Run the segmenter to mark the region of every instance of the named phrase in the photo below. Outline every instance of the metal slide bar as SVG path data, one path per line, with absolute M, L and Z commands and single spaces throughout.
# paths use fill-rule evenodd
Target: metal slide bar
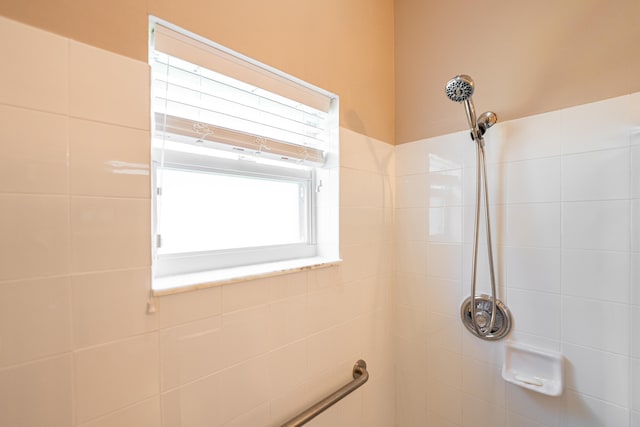
M 282 425 L 282 427 L 299 427 L 304 425 L 348 395 L 364 384 L 370 378 L 365 360 L 358 360 L 353 367 L 353 380 L 336 391 L 315 404 L 289 420 Z

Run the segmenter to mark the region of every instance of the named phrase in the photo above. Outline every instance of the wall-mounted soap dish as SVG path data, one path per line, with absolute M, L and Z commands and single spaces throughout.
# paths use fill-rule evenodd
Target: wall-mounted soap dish
M 507 381 L 525 388 L 544 394 L 552 396 L 558 396 L 562 394 L 563 390 L 563 357 L 560 353 L 539 349 L 521 344 L 511 343 L 505 344 L 505 354 L 502 372 L 502 377 Z

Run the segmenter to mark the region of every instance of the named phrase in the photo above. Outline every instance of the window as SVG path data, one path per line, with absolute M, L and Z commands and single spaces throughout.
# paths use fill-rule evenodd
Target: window
M 153 290 L 223 281 L 338 261 L 338 97 L 263 65 L 167 23 L 152 18 L 150 56 L 152 78 L 153 250 Z

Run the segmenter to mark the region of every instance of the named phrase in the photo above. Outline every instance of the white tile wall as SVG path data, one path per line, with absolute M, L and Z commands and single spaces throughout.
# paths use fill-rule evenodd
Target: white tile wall
M 563 204 L 562 235 L 563 247 L 570 249 L 585 249 L 619 251 L 628 251 L 630 238 L 630 201 L 626 200 L 579 202 L 567 202 Z
M 461 337 L 448 322 L 459 325 L 459 304 L 470 292 L 475 186 L 475 151 L 464 132 L 400 145 L 397 150 L 396 338 L 401 352 L 424 353 L 429 365 L 411 364 L 411 370 L 402 366 L 412 359 L 398 355 L 398 395 L 417 388 L 406 386 L 411 376 L 428 380 L 426 416 L 416 404 L 397 404 L 410 413 L 398 414 L 398 425 L 458 426 L 501 425 L 512 427 L 545 426 L 612 426 L 629 427 L 639 425 L 640 367 L 640 297 L 639 158 L 637 131 L 640 125 L 640 96 L 635 94 L 499 124 L 487 133 L 487 146 L 493 238 L 500 296 L 513 313 L 513 331 L 509 339 L 541 348 L 563 352 L 566 362 L 566 387 L 562 397 L 547 397 L 503 382 L 500 373 L 504 343 L 478 340 L 461 327 Z M 423 250 L 423 224 L 404 211 L 416 207 L 429 211 L 429 231 L 436 216 L 436 239 Z M 478 273 L 479 290 L 486 292 L 489 286 L 484 234 L 481 230 Z M 460 260 L 449 230 L 460 221 L 458 207 L 464 201 L 462 224 L 464 248 Z M 430 163 L 421 159 L 438 159 L 436 170 L 445 169 L 450 185 L 439 185 Z M 461 353 L 451 344 L 461 338 Z M 425 349 L 418 341 L 428 339 Z M 429 189 L 438 189 L 435 199 Z M 426 422 L 414 421 L 425 416 Z
M 579 250 L 567 250 L 562 252 L 563 294 L 623 303 L 628 302 L 629 295 L 630 271 L 629 265 L 630 261 L 629 254 L 624 252 L 583 251 Z
M 0 158 L 0 191 L 10 193 L 66 194 L 68 190 L 67 164 L 68 160 L 68 123 L 67 116 L 5 105 L 0 105 L 0 147 L 2 154 Z
M 13 43 L 2 43 L 0 55 L 5 63 L 0 72 L 0 82 L 2 82 L 2 91 L 0 91 L 0 104 L 18 106 L 29 109 L 61 114 L 67 114 L 69 107 L 68 103 L 69 97 L 69 65 L 68 61 L 69 53 L 69 43 L 67 39 L 26 26 L 0 16 L 0 37 Z M 43 64 L 46 64 L 46 72 L 43 72 Z
M 71 355 L 67 354 L 59 356 L 0 370 L 0 425 L 7 426 L 32 426 L 43 425 L 61 427 L 72 425 L 74 419 L 72 410 L 73 400 L 73 392 L 72 377 L 73 365 Z
M 105 124 L 87 120 L 71 119 L 70 124 L 69 148 L 70 152 L 69 167 L 71 194 L 78 195 L 148 198 L 150 182 L 149 175 L 150 152 L 149 154 L 148 132 L 143 130 Z
M 71 288 L 68 277 L 56 277 L 8 282 L 0 282 L 0 336 L 2 340 L 0 346 L 0 369 L 15 364 L 67 352 L 72 349 L 71 330 Z M 22 325 L 19 329 L 15 325 Z
M 70 269 L 70 258 L 69 201 L 67 197 L 62 196 L 3 193 L 0 196 L 0 235 L 4 236 L 0 243 L 0 280 L 25 279 L 30 278 L 68 274 Z
M 567 361 L 567 387 L 563 397 L 551 399 L 500 382 L 503 342 L 478 341 L 458 323 L 458 304 L 468 293 L 473 185 L 474 149 L 466 131 L 393 147 L 342 128 L 341 253 L 344 261 L 339 267 L 156 298 L 149 296 L 149 94 L 148 65 L 1 18 L 0 36 L 17 42 L 0 46 L 5 65 L 0 70 L 0 235 L 0 424 L 70 426 L 274 426 L 348 379 L 356 357 L 368 360 L 372 376 L 366 386 L 314 422 L 316 426 L 439 426 L 503 425 L 507 426 L 604 425 L 609 420 L 622 427 L 640 424 L 637 309 L 640 304 L 639 154 L 640 96 L 636 94 L 499 124 L 488 133 L 487 148 L 500 294 L 512 309 L 515 318 L 513 340 L 562 351 Z M 148 315 L 147 302 L 157 311 Z
M 359 357 L 368 360 L 372 376 L 366 387 L 317 420 L 315 425 L 387 427 L 395 422 L 395 386 L 391 342 L 395 147 L 342 128 L 342 262 L 341 266 L 153 298 L 150 292 L 149 65 L 1 18 L 0 36 L 13 42 L 0 45 L 4 66 L 0 68 L 0 233 L 3 237 L 0 247 L 0 426 L 117 426 L 275 426 L 350 379 L 353 364 Z

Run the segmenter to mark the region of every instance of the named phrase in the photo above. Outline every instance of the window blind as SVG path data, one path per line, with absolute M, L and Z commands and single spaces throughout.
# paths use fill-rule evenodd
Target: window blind
M 154 138 L 259 156 L 315 165 L 324 165 L 331 130 L 329 124 L 330 115 L 335 113 L 333 96 L 321 90 L 317 90 L 288 77 L 230 53 L 226 49 L 201 40 L 195 35 L 188 36 L 156 23 L 153 29 L 154 48 L 151 55 L 152 75 Z

